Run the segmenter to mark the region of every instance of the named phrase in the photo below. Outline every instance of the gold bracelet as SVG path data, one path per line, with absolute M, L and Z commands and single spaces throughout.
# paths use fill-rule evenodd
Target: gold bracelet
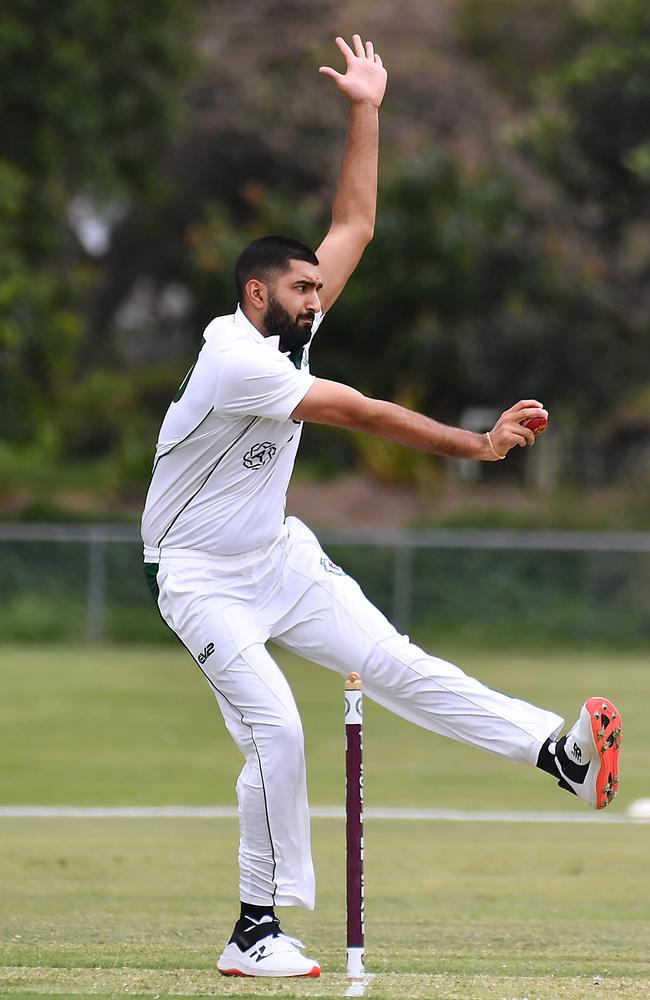
M 484 437 L 486 438 L 488 445 L 491 451 L 496 458 L 503 461 L 506 457 L 506 455 L 500 455 L 496 450 L 493 444 L 490 432 L 488 431 L 484 433 Z

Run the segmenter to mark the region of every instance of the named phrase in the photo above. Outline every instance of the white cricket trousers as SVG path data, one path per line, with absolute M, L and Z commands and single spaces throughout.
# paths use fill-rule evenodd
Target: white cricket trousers
M 563 722 L 559 716 L 487 688 L 454 665 L 424 652 L 399 633 L 363 594 L 358 584 L 327 559 L 313 533 L 296 518 L 288 517 L 280 538 L 262 549 L 240 555 L 218 556 L 195 550 L 162 550 L 157 575 L 160 613 L 198 663 L 213 690 L 228 729 L 246 759 L 237 783 L 240 827 L 240 900 L 260 905 L 297 905 L 313 909 L 315 897 L 302 725 L 288 682 L 264 645 L 271 638 L 281 646 L 346 676 L 353 669 L 362 676 L 364 694 L 398 715 L 428 730 L 534 766 L 544 740 L 558 734 Z

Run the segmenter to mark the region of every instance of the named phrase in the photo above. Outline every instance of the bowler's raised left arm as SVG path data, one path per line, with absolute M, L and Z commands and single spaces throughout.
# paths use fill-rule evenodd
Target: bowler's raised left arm
M 373 235 L 376 213 L 379 135 L 378 112 L 386 90 L 387 75 L 379 55 L 375 53 L 372 42 L 363 43 L 359 35 L 353 35 L 353 49 L 340 36 L 335 40 L 346 61 L 346 72 L 342 74 L 330 67 L 320 67 L 319 72 L 330 77 L 351 102 L 347 142 L 332 209 L 332 221 L 329 231 L 317 251 L 323 284 L 320 296 L 322 308 L 325 312 L 338 297 L 358 263 Z

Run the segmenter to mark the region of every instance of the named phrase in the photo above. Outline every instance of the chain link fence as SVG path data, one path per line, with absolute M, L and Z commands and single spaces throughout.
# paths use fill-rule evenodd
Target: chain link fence
M 642 643 L 650 638 L 650 533 L 456 530 L 411 532 L 321 531 L 319 537 L 331 558 L 357 579 L 371 600 L 403 630 L 441 634 L 449 632 L 473 640 L 508 639 L 578 643 Z M 68 640 L 141 642 L 166 641 L 171 637 L 153 607 L 144 579 L 140 539 L 136 526 L 102 525 L 0 524 L 0 639 L 49 642 Z

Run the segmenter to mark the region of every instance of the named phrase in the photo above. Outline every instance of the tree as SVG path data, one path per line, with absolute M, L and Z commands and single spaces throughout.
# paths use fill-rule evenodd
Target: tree
M 590 273 L 590 261 L 572 258 L 570 248 L 528 209 L 516 184 L 501 171 L 481 171 L 469 178 L 439 151 L 386 174 L 381 196 L 376 236 L 358 272 L 329 321 L 330 327 L 321 347 L 327 375 L 356 382 L 374 393 L 390 397 L 409 396 L 428 412 L 455 421 L 467 405 L 499 406 L 519 397 L 535 396 L 568 415 L 595 420 L 617 403 L 643 368 L 645 339 L 622 320 Z
M 540 80 L 538 85 L 539 105 L 519 134 L 520 146 L 529 152 L 579 209 L 583 225 L 593 231 L 605 242 L 619 242 L 624 236 L 625 228 L 650 214 L 650 142 L 647 137 L 650 112 L 650 9 L 644 0 L 603 0 L 595 5 L 587 7 L 582 18 L 583 40 L 578 52 Z
M 0 392 L 4 435 L 25 442 L 37 436 L 71 372 L 84 331 L 81 306 L 95 269 L 92 257 L 85 253 L 70 224 L 70 209 L 81 196 L 93 206 L 127 204 L 151 189 L 155 181 L 158 160 L 173 127 L 178 94 L 189 67 L 190 20 L 184 0 L 144 0 L 136 4 L 116 4 L 109 0 L 71 0 L 48 7 L 46 17 L 38 0 L 6 0 L 0 22 L 0 151 Z
M 325 230 L 344 137 L 346 106 L 331 95 L 315 67 L 332 58 L 331 37 L 357 28 L 370 12 L 365 0 L 321 0 L 317 35 L 299 0 L 212 0 L 187 7 L 185 0 L 144 0 L 133 8 L 105 0 L 67 0 L 39 18 L 35 0 L 7 0 L 0 23 L 0 65 L 7 83 L 0 96 L 0 383 L 4 435 L 19 443 L 44 442 L 61 457 L 109 456 L 144 480 L 157 424 L 212 315 L 233 307 L 232 263 L 243 244 L 263 232 L 284 231 L 317 245 Z M 313 355 L 319 372 L 425 409 L 443 419 L 457 420 L 465 405 L 505 403 L 516 395 L 539 395 L 554 408 L 599 419 L 647 373 L 644 232 L 645 146 L 632 129 L 619 159 L 624 165 L 623 201 L 597 195 L 599 100 L 609 109 L 607 88 L 625 82 L 609 56 L 608 75 L 569 68 L 592 48 L 624 52 L 637 88 L 643 89 L 643 45 L 633 46 L 631 23 L 642 29 L 642 7 L 633 0 L 599 3 L 609 21 L 575 19 L 577 0 L 559 8 L 555 0 L 439 0 L 411 0 L 407 16 L 389 0 L 377 0 L 372 6 L 372 35 L 390 63 L 390 85 L 382 119 L 382 183 L 376 239 L 323 330 Z M 522 140 L 526 158 L 503 142 L 503 131 L 534 98 L 527 77 L 560 58 Z M 88 252 L 81 224 L 100 224 L 109 215 L 107 247 Z M 465 37 L 482 62 L 469 60 L 456 31 L 459 9 Z

